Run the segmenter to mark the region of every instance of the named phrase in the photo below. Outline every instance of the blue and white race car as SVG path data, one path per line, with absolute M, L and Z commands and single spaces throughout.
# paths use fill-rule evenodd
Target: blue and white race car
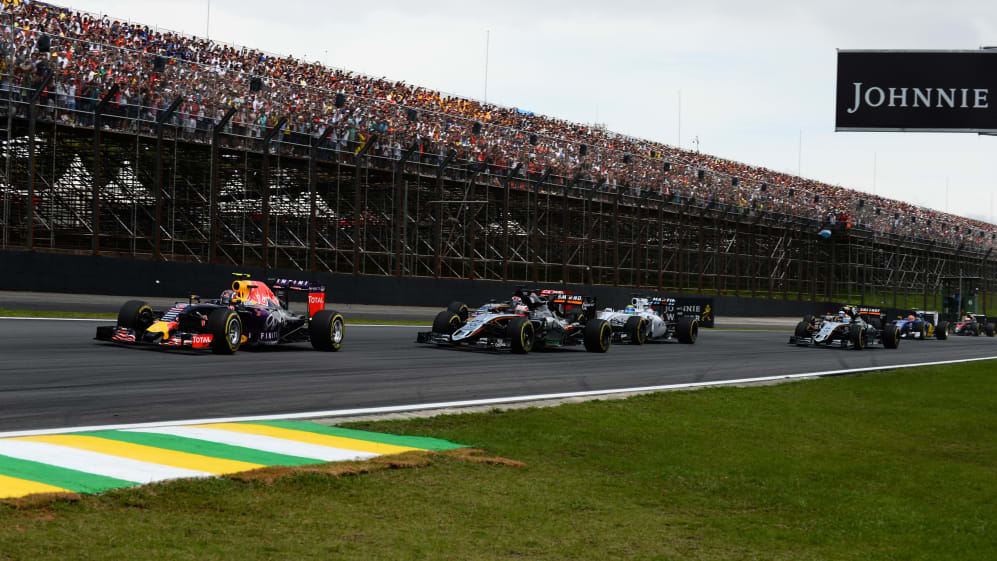
M 933 337 L 939 340 L 943 340 L 947 339 L 948 333 L 948 323 L 944 321 L 939 321 L 939 313 L 934 311 L 914 310 L 906 316 L 902 316 L 893 322 L 900 330 L 900 338 L 922 340 Z

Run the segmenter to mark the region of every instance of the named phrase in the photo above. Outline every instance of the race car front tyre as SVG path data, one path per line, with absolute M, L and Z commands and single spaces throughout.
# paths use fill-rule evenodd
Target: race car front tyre
M 645 318 L 638 316 L 633 316 L 627 319 L 627 322 L 625 326 L 625 331 L 628 336 L 629 344 L 636 345 L 641 345 L 645 343 L 646 339 L 647 321 Z
M 137 300 L 131 300 L 124 303 L 119 311 L 118 318 L 118 326 L 133 329 L 137 331 L 142 332 L 149 328 L 156 320 L 153 310 L 146 302 Z
M 603 353 L 609 350 L 613 336 L 612 326 L 606 320 L 600 319 L 592 319 L 585 327 L 583 334 L 583 340 L 585 348 L 589 352 L 598 352 Z
M 993 323 L 987 323 L 985 327 L 985 331 L 986 335 L 990 337 L 994 337 L 995 336 L 995 332 L 997 332 L 997 326 Z
M 947 339 L 948 333 L 948 323 L 944 321 L 940 321 L 935 328 L 935 335 L 936 339 L 941 340 Z
M 322 310 L 315 313 L 308 325 L 310 341 L 315 350 L 336 352 L 341 349 L 345 335 L 345 321 L 342 315 L 333 310 Z
M 810 332 L 809 329 L 810 323 L 806 321 L 802 321 L 797 324 L 795 331 L 795 337 L 800 338 L 806 338 L 810 336 Z
M 927 334 L 926 327 L 924 323 L 921 323 L 918 331 L 919 335 L 918 335 L 917 339 L 921 340 L 925 340 L 927 336 Z
M 689 344 L 694 344 L 698 337 L 699 322 L 697 318 L 691 317 L 683 317 L 679 319 L 676 329 L 676 337 L 680 343 Z
M 511 320 L 507 327 L 507 336 L 509 340 L 511 352 L 515 354 L 526 354 L 533 349 L 535 336 L 533 324 L 528 318 L 522 317 L 518 317 Z
M 466 322 L 469 315 L 469 310 L 467 305 L 462 302 L 458 301 L 454 301 L 449 304 L 446 311 L 457 314 L 460 318 L 461 322 Z
M 858 325 L 851 325 L 849 332 L 849 339 L 855 350 L 862 350 L 865 346 L 865 340 L 866 328 Z
M 898 348 L 901 339 L 900 330 L 894 323 L 890 323 L 884 326 L 882 334 L 882 339 L 884 347 L 888 349 L 894 349 Z
M 240 347 L 242 339 L 242 325 L 238 314 L 233 310 L 226 308 L 219 308 L 210 313 L 205 327 L 212 336 L 211 348 L 214 353 L 227 355 L 235 353 Z
M 432 332 L 448 335 L 452 335 L 463 323 L 458 313 L 450 311 L 441 311 L 436 317 L 433 322 Z

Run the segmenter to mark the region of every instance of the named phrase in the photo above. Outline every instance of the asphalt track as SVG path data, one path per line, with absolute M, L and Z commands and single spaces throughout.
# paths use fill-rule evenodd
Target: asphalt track
M 787 345 L 788 331 L 702 330 L 696 345 L 661 343 L 638 347 L 617 345 L 604 355 L 587 353 L 580 347 L 552 350 L 521 356 L 414 344 L 417 328 L 401 326 L 348 326 L 344 349 L 337 353 L 320 353 L 303 344 L 218 356 L 198 351 L 183 352 L 121 347 L 92 340 L 97 322 L 0 319 L 0 432 L 7 431 L 274 414 L 468 400 L 735 379 L 843 369 L 997 356 L 997 340 L 985 337 L 953 337 L 946 341 L 904 341 L 899 350 L 871 349 L 860 351 L 800 348 Z

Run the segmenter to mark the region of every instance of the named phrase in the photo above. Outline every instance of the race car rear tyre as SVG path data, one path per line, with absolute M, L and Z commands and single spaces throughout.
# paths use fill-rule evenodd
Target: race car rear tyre
M 632 345 L 643 345 L 646 341 L 647 321 L 645 318 L 638 316 L 633 316 L 627 319 L 627 322 L 625 326 L 625 331 L 628 336 L 628 342 Z
M 685 344 L 694 344 L 698 338 L 699 322 L 697 318 L 685 316 L 679 319 L 676 329 L 676 336 L 679 342 Z
M 995 336 L 995 332 L 997 332 L 997 326 L 993 323 L 987 323 L 985 327 L 985 331 L 986 335 L 990 337 L 994 337 Z
M 242 325 L 238 314 L 233 310 L 226 308 L 220 308 L 211 312 L 206 323 L 206 329 L 212 335 L 211 348 L 214 353 L 227 355 L 235 353 L 240 348 L 242 337 Z
M 308 325 L 310 340 L 314 350 L 335 352 L 341 349 L 345 335 L 345 320 L 341 314 L 333 310 L 322 310 L 315 313 Z
M 947 339 L 948 333 L 948 323 L 944 321 L 940 321 L 935 328 L 935 335 L 936 339 L 941 340 Z
M 460 328 L 463 323 L 458 313 L 450 311 L 441 311 L 436 317 L 433 322 L 432 331 L 438 333 L 447 335 L 451 335 Z
M 603 353 L 609 350 L 613 336 L 612 326 L 606 320 L 600 319 L 592 319 L 586 326 L 583 335 L 584 346 L 588 352 L 598 352 Z
M 469 315 L 469 309 L 467 305 L 462 302 L 458 301 L 454 301 L 449 304 L 446 311 L 457 314 L 460 318 L 461 322 L 466 322 Z
M 511 320 L 507 327 L 507 336 L 510 342 L 510 348 L 512 353 L 517 354 L 526 354 L 532 350 L 534 345 L 535 336 L 533 324 L 528 318 L 522 317 L 518 317 Z
M 802 321 L 797 324 L 795 331 L 795 337 L 800 338 L 805 338 L 809 337 L 810 333 L 809 329 L 810 323 L 806 321 Z
M 882 338 L 884 347 L 888 349 L 894 349 L 898 348 L 901 339 L 900 330 L 894 323 L 890 323 L 883 327 Z
M 849 339 L 855 350 L 862 350 L 865 346 L 865 340 L 866 328 L 862 326 L 852 325 L 849 331 Z
M 868 321 L 869 325 L 878 330 L 883 329 L 882 318 L 872 317 Z
M 119 327 L 130 328 L 140 332 L 144 331 L 154 323 L 156 319 L 152 309 L 145 301 L 131 300 L 124 303 L 119 311 L 117 323 Z

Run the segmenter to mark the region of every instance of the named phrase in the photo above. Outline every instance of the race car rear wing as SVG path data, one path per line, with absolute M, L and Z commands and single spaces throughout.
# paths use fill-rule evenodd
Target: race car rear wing
M 308 292 L 308 317 L 310 318 L 316 313 L 325 308 L 325 298 L 326 286 L 320 282 L 312 281 L 287 279 L 285 278 L 271 278 L 267 280 L 285 308 L 287 308 L 289 291 L 302 292 Z
M 565 317 L 570 313 L 580 309 L 587 319 L 591 319 L 595 317 L 596 313 L 596 297 L 564 294 L 557 295 L 549 301 L 556 309 L 561 316 Z
M 855 308 L 857 315 L 865 317 L 870 318 L 874 318 L 885 319 L 885 313 L 882 309 L 874 307 L 862 306 L 856 306 Z

